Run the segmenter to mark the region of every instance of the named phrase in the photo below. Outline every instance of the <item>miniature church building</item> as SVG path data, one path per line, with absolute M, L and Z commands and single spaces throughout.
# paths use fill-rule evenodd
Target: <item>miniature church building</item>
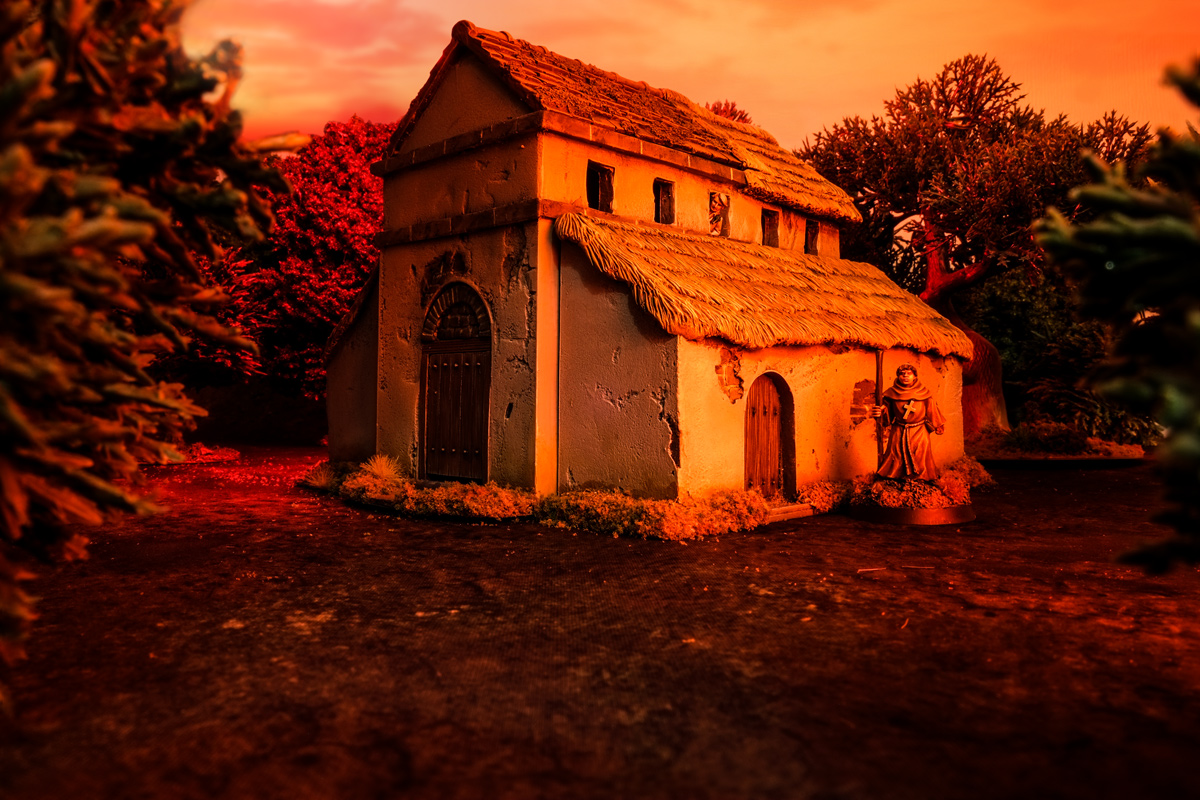
M 639 496 L 669 498 L 731 488 L 756 488 L 769 496 L 789 497 L 803 483 L 866 475 L 877 467 L 876 427 L 863 408 L 875 400 L 875 351 L 884 351 L 885 387 L 900 363 L 913 363 L 948 418 L 945 435 L 933 438 L 940 464 L 962 456 L 961 371 L 972 345 L 957 328 L 872 266 L 839 259 L 839 229 L 860 219 L 850 198 L 758 128 L 719 117 L 674 92 L 651 87 L 462 21 L 373 171 L 384 178 L 385 217 L 379 268 L 330 342 L 328 366 L 329 447 L 332 460 L 360 460 L 378 452 L 396 457 L 415 476 L 446 480 L 495 481 L 544 494 L 588 488 L 620 489 Z

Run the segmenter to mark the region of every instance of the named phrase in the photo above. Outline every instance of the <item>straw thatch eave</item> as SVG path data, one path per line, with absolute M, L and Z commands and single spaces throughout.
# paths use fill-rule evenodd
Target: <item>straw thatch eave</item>
M 635 225 L 573 213 L 559 217 L 554 227 L 559 237 L 579 246 L 598 270 L 629 285 L 636 302 L 657 320 L 666 332 L 692 340 L 718 338 L 754 350 L 779 345 L 851 345 L 874 349 L 905 348 L 941 356 L 971 357 L 972 345 L 965 334 L 914 295 L 900 288 L 875 266 L 846 260 L 826 258 L 648 225 Z

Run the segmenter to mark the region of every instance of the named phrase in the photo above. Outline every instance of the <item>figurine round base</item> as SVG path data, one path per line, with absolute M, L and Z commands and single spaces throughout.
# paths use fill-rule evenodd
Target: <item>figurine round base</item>
M 975 520 L 976 516 L 970 504 L 939 508 L 893 508 L 877 506 L 853 506 L 848 509 L 848 515 L 859 520 L 876 523 L 900 525 L 942 525 L 959 524 Z

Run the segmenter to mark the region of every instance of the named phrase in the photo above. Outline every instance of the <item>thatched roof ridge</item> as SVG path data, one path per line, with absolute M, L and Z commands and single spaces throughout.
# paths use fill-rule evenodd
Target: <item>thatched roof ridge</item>
M 827 258 L 653 226 L 629 224 L 573 213 L 559 217 L 554 228 L 561 238 L 579 245 L 596 268 L 630 286 L 636 302 L 657 320 L 667 332 L 694 340 L 716 337 L 751 349 L 787 345 L 850 344 L 874 349 L 909 348 L 921 352 L 970 358 L 973 345 L 963 333 L 917 297 L 899 287 L 875 266 L 846 260 Z
M 461 20 L 453 28 L 451 41 L 399 125 L 388 148 L 391 155 L 397 151 L 433 95 L 449 65 L 462 50 L 472 53 L 532 110 L 554 112 L 586 120 L 589 124 L 696 156 L 745 172 L 747 195 L 809 214 L 842 222 L 857 222 L 862 219 L 849 195 L 817 174 L 815 169 L 778 144 L 772 136 L 760 128 L 719 117 L 672 90 L 656 88 L 559 54 L 502 32 L 490 31 Z

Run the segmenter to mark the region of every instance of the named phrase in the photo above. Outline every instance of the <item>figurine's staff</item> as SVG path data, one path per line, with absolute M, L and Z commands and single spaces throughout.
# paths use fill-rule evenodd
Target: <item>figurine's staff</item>
M 882 406 L 883 356 L 883 349 L 878 349 L 875 354 L 876 360 L 875 405 Z M 876 424 L 878 459 L 877 468 L 882 466 L 884 458 L 883 421 L 882 416 L 876 417 Z

